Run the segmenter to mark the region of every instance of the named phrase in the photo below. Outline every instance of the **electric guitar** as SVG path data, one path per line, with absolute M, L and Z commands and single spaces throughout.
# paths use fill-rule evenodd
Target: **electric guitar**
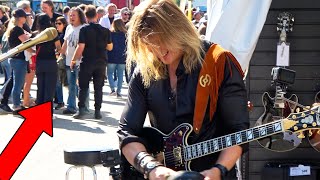
M 298 133 L 306 130 L 315 129 L 320 129 L 320 105 L 309 110 L 297 113 L 292 113 L 286 118 L 248 129 L 212 139 L 190 145 L 188 143 L 188 138 L 193 130 L 192 126 L 188 123 L 184 123 L 176 127 L 173 131 L 168 134 L 163 133 L 157 129 L 152 127 L 147 127 L 143 128 L 141 135 L 147 143 L 146 144 L 151 146 L 147 147 L 148 152 L 155 156 L 158 160 L 162 159 L 163 165 L 176 171 L 183 170 L 191 171 L 192 160 L 199 158 L 221 151 L 230 147 L 247 143 L 259 139 L 286 131 L 290 131 L 293 133 Z M 122 164 L 125 166 L 129 164 Z
M 259 118 L 255 124 L 256 126 L 269 123 L 287 117 L 291 113 L 295 112 L 296 106 L 298 103 L 298 98 L 294 93 L 288 99 L 284 97 L 285 93 L 281 89 L 281 88 L 277 86 L 276 94 L 273 99 L 268 92 L 264 92 L 262 96 L 262 101 L 264 108 L 264 112 Z M 258 142 L 261 146 L 269 150 L 280 152 L 288 151 L 293 149 L 301 143 L 301 139 L 297 137 L 299 135 L 294 133 L 288 132 L 283 132 L 259 139 Z

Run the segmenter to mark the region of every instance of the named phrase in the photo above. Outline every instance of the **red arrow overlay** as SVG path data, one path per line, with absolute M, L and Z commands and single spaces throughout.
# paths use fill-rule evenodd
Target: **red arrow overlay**
M 25 118 L 24 122 L 21 125 L 15 134 L 9 142 L 5 148 L 0 156 L 0 180 L 9 180 L 20 165 L 29 152 L 43 132 L 47 133 L 49 136 L 53 137 L 52 112 L 52 102 L 48 102 L 17 112 Z

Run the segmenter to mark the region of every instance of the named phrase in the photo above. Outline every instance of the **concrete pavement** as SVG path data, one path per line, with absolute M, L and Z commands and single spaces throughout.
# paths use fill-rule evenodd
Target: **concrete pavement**
M 107 83 L 106 83 L 103 90 L 104 94 L 101 112 L 103 117 L 100 121 L 93 118 L 94 100 L 93 88 L 91 83 L 90 102 L 90 107 L 91 113 L 87 115 L 86 119 L 80 120 L 73 119 L 71 115 L 63 115 L 61 110 L 54 110 L 54 116 L 56 117 L 53 121 L 53 136 L 52 138 L 43 133 L 15 173 L 11 179 L 14 180 L 60 180 L 65 179 L 65 172 L 72 165 L 64 164 L 63 149 L 69 147 L 109 147 L 118 148 L 118 137 L 116 136 L 116 132 L 120 116 L 127 97 L 127 87 L 125 83 L 122 92 L 123 96 L 122 99 L 108 96 L 110 89 Z M 0 152 L 2 152 L 4 148 L 21 124 L 23 119 L 9 115 L 0 115 Z M 102 180 L 109 179 L 107 167 L 97 166 L 98 180 Z M 70 180 L 80 180 L 80 169 L 71 171 L 70 176 Z M 36 98 L 36 79 L 35 79 L 31 89 L 31 95 Z M 93 179 L 91 171 L 88 169 L 85 170 L 85 179 Z M 66 86 L 63 90 L 65 103 L 67 99 L 67 90 Z M 0 82 L 3 82 L 3 76 L 0 74 Z

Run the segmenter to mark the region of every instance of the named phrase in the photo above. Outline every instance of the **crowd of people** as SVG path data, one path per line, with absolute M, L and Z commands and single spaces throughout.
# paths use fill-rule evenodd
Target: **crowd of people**
M 6 6 L 0 5 L 0 20 L 1 50 L 4 54 L 10 49 L 35 36 L 42 31 L 49 27 L 55 27 L 58 32 L 58 37 L 51 41 L 39 44 L 1 62 L 1 69 L 5 76 L 0 96 L 1 101 L 0 108 L 1 113 L 10 113 L 17 114 L 17 111 L 26 108 L 49 101 L 54 101 L 56 110 L 63 109 L 63 114 L 70 114 L 77 118 L 82 118 L 89 110 L 89 83 L 92 79 L 94 85 L 95 99 L 95 118 L 101 118 L 102 87 L 106 78 L 109 82 L 110 86 L 110 90 L 109 94 L 118 98 L 122 98 L 121 91 L 123 82 L 124 72 L 126 82 L 129 83 L 129 76 L 125 67 L 126 57 L 126 38 L 127 28 L 126 24 L 131 16 L 131 10 L 126 7 L 118 10 L 116 5 L 112 3 L 108 4 L 107 7 L 95 7 L 91 5 L 82 4 L 71 8 L 67 6 L 60 12 L 54 12 L 54 5 L 52 0 L 41 0 L 41 13 L 36 14 L 32 11 L 29 0 L 18 1 L 16 9 L 12 11 Z M 31 86 L 35 76 L 37 77 L 37 97 L 31 97 L 30 92 Z M 66 104 L 64 101 L 63 94 L 63 86 L 68 86 L 68 96 Z M 9 107 L 9 98 L 12 97 L 13 106 Z M 89 67 L 94 64 L 96 67 Z M 78 97 L 78 107 L 76 103 Z M 90 29 L 86 32 L 85 33 L 85 29 Z M 105 34 L 104 38 L 101 33 Z
M 243 79 L 243 72 L 232 54 L 222 49 L 217 54 L 213 53 L 218 47 L 213 43 L 203 40 L 200 35 L 205 33 L 205 29 L 207 18 L 205 14 L 195 11 L 193 15 L 194 21 L 191 22 L 172 0 L 152 0 L 144 1 L 132 11 L 126 7 L 122 8 L 118 14 L 116 5 L 111 3 L 104 7 L 96 7 L 92 5 L 80 5 L 72 8 L 64 7 L 62 14 L 54 12 L 52 0 L 41 0 L 42 13 L 33 16 L 29 1 L 19 1 L 10 18 L 6 7 L 0 7 L 0 17 L 2 24 L 7 24 L 2 39 L 2 54 L 41 32 L 49 27 L 56 27 L 59 34 L 57 38 L 47 42 L 38 44 L 35 48 L 30 48 L 2 62 L 6 75 L 6 82 L 2 89 L 1 111 L 16 114 L 18 110 L 48 101 L 56 102 L 55 110 L 63 108 L 63 114 L 71 114 L 75 118 L 84 118 L 89 109 L 89 82 L 93 80 L 95 108 L 94 118 L 98 119 L 103 118 L 100 111 L 102 103 L 102 88 L 107 77 L 110 87 L 110 95 L 120 98 L 124 74 L 125 80 L 129 85 L 128 92 L 128 98 L 121 117 L 117 133 L 119 140 L 122 157 L 135 168 L 136 172 L 130 171 L 132 168 L 123 171 L 123 179 L 165 179 L 177 173 L 173 170 L 167 167 L 165 163 L 160 161 L 148 153 L 148 148 L 153 142 L 146 142 L 142 136 L 143 126 L 148 113 L 150 124 L 162 132 L 168 134 L 181 124 L 186 123 L 196 125 L 187 142 L 191 144 L 207 140 L 246 129 L 249 125 L 247 106 L 247 95 Z M 247 146 L 241 145 L 236 145 L 209 156 L 193 161 L 190 168 L 201 173 L 205 179 L 235 179 L 234 165 L 243 152 L 247 151 Z M 30 87 L 35 74 L 37 78 L 37 96 L 34 102 L 30 99 Z M 64 85 L 68 85 L 68 96 L 66 108 L 62 91 Z M 13 103 L 12 110 L 7 103 L 11 94 Z M 21 103 L 21 93 L 23 98 L 23 103 Z M 199 90 L 203 87 L 208 89 Z M 78 98 L 78 107 L 76 103 Z

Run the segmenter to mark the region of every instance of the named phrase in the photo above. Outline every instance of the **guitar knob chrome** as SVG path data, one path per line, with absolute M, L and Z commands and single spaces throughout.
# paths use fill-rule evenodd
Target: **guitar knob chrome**
M 307 124 L 303 124 L 303 128 L 307 128 Z

